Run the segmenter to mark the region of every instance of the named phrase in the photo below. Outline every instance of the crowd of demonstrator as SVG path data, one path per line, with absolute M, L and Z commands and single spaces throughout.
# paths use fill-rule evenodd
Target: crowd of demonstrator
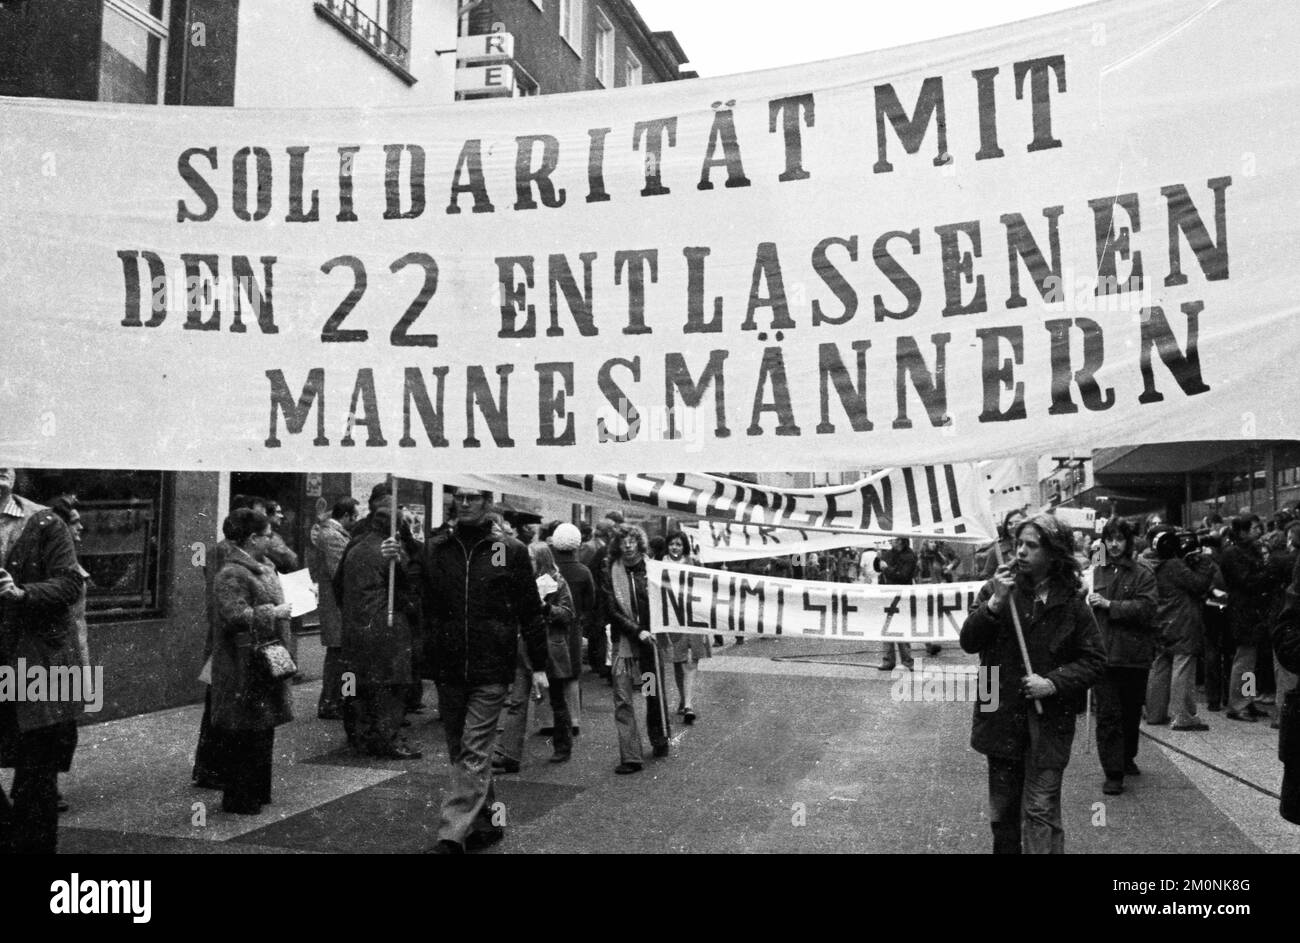
M 385 486 L 378 486 L 363 516 L 355 499 L 344 498 L 312 530 L 308 564 L 320 590 L 319 613 L 326 656 L 318 716 L 341 721 L 351 748 L 382 759 L 419 758 L 402 735 L 406 714 L 424 710 L 424 679 L 434 679 L 453 772 L 434 851 L 465 851 L 500 840 L 502 829 L 491 820 L 492 776 L 520 770 L 529 703 L 550 695 L 552 762 L 567 762 L 581 729 L 581 660 L 612 687 L 621 775 L 643 770 L 647 752 L 633 703 L 645 697 L 645 735 L 653 757 L 667 756 L 674 716 L 691 725 L 699 717 L 694 696 L 697 663 L 711 654 L 708 635 L 651 636 L 645 564 L 647 557 L 694 562 L 686 535 L 675 531 L 651 538 L 612 511 L 592 529 L 556 522 L 516 534 L 483 493 L 461 489 L 454 500 L 455 519 L 418 541 Z M 1100 644 L 1096 669 L 1078 673 L 1095 692 L 1104 793 L 1116 795 L 1135 774 L 1139 724 L 1167 725 L 1180 736 L 1210 729 L 1198 714 L 1196 688 L 1203 681 L 1208 710 L 1239 724 L 1268 720 L 1281 729 L 1282 815 L 1300 824 L 1300 696 L 1293 694 L 1300 665 L 1300 521 L 1286 510 L 1265 521 L 1250 513 L 1204 520 L 1196 532 L 1175 529 L 1156 516 L 1141 524 L 1111 519 L 1086 556 L 1051 517 L 1008 514 L 998 541 L 969 561 L 940 544 L 923 541 L 919 555 L 906 544 L 735 564 L 734 568 L 786 577 L 900 583 L 987 578 L 967 650 L 1004 644 L 1006 599 L 1023 601 L 1026 620 L 1037 618 L 1033 594 L 1042 589 L 1001 564 L 1019 557 L 1058 566 L 1071 552 L 1075 574 L 1090 564 L 1090 584 L 1078 592 Z M 253 815 L 271 800 L 274 728 L 290 720 L 296 634 L 279 577 L 299 564 L 275 527 L 283 518 L 273 501 L 237 496 L 223 525 L 224 539 L 208 557 L 208 692 L 194 772 L 195 785 L 222 789 L 225 811 Z M 57 496 L 49 510 L 13 493 L 14 469 L 0 470 L 0 664 L 89 666 L 83 608 L 88 574 L 76 564 L 80 520 L 74 495 Z M 59 773 L 68 769 L 76 743 L 75 705 L 2 702 L 0 706 L 0 763 L 16 768 L 11 798 L 0 791 L 0 851 L 54 851 Z M 1026 697 L 1049 700 L 1060 693 L 1050 673 L 1020 679 Z M 1005 799 L 1016 793 L 1015 769 L 991 764 Z M 677 710 L 669 712 L 668 664 L 672 664 Z M 1045 848 L 1059 847 L 1059 823 L 1040 843 Z M 1020 836 L 1001 835 L 1002 848 L 1021 847 Z M 899 646 L 894 657 L 909 664 L 909 646 Z M 1036 535 L 1041 551 L 1025 547 L 1025 534 Z
M 485 708 L 492 716 L 490 771 L 496 775 L 517 773 L 524 761 L 529 704 L 549 692 L 551 763 L 567 762 L 581 729 L 580 675 L 585 664 L 611 686 L 620 755 L 614 773 L 631 774 L 643 769 L 648 756 L 667 756 L 674 717 L 692 725 L 698 717 L 694 696 L 697 662 L 711 655 L 709 637 L 698 635 L 651 636 L 645 561 L 649 556 L 691 562 L 690 541 L 678 531 L 652 539 L 613 510 L 593 528 L 556 521 L 515 530 L 481 493 L 468 491 L 454 500 L 455 519 L 418 541 L 400 510 L 394 527 L 392 494 L 379 484 L 363 510 L 354 498 L 343 498 L 312 529 L 307 565 L 317 586 L 321 642 L 326 649 L 318 718 L 340 721 L 351 749 L 382 760 L 412 760 L 422 756 L 404 737 L 408 714 L 424 712 L 425 680 L 438 681 L 440 721 L 448 722 L 448 691 L 500 688 L 500 703 Z M 195 786 L 223 790 L 223 811 L 256 815 L 271 799 L 271 761 L 275 728 L 291 719 L 289 690 L 293 677 L 272 677 L 252 654 L 270 642 L 296 653 L 279 574 L 295 568 L 263 499 L 237 495 L 223 526 L 225 538 L 209 557 L 209 688 L 193 774 Z M 482 779 L 468 755 L 479 747 L 470 705 L 447 733 L 453 763 L 467 767 L 467 779 Z M 492 828 L 476 826 L 447 843 L 470 848 L 494 841 Z M 526 560 L 531 599 L 520 601 L 511 566 Z M 677 694 L 675 712 L 669 708 L 667 677 L 670 664 Z M 533 620 L 545 630 L 545 648 L 533 646 Z M 633 706 L 638 694 L 645 699 L 644 731 Z M 445 628 L 451 620 L 463 626 L 464 642 Z M 504 615 L 485 612 L 489 600 L 502 605 Z M 483 545 L 501 555 L 481 562 Z M 457 578 L 446 580 L 447 567 L 459 567 Z M 508 657 L 495 649 L 508 643 Z

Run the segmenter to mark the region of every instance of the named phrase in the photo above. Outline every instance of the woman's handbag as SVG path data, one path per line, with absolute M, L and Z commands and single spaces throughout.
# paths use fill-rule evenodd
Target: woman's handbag
M 273 680 L 280 680 L 293 676 L 297 672 L 298 668 L 286 646 L 279 639 L 254 645 L 253 657 L 256 664 Z

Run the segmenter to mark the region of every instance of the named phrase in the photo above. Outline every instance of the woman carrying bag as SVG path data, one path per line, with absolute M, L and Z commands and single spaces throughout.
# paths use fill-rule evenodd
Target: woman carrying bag
M 553 717 L 553 755 L 548 762 L 561 763 L 570 760 L 572 749 L 572 720 L 566 696 L 568 686 L 575 683 L 581 664 L 581 627 L 576 618 L 572 592 L 559 570 L 548 545 L 534 542 L 529 547 L 547 629 L 548 651 L 546 669 Z M 529 664 L 522 640 L 520 640 L 515 682 L 507 698 L 503 726 L 493 767 L 495 773 L 518 773 L 521 767 L 533 668 Z
M 224 784 L 223 811 L 254 816 L 271 800 L 271 774 L 275 727 L 292 720 L 290 686 L 295 667 L 288 655 L 290 614 L 276 570 L 266 557 L 274 536 L 267 516 L 250 508 L 231 512 L 229 538 L 235 546 L 214 581 L 216 619 L 212 671 L 212 724 L 223 732 L 223 742 L 227 744 L 228 774 Z

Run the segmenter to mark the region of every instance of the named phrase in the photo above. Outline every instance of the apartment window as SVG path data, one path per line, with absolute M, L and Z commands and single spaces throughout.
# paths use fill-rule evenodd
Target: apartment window
M 170 0 L 105 0 L 102 26 L 98 100 L 116 102 L 156 104 L 163 102 Z
M 629 48 L 627 52 L 624 71 L 624 86 L 638 86 L 642 84 L 642 64 Z
M 582 52 L 583 28 L 583 0 L 559 0 L 560 24 L 560 33 L 567 43 L 581 56 Z
M 597 10 L 594 61 L 595 76 L 605 88 L 614 87 L 614 68 L 615 32 L 613 26 L 603 12 Z
M 412 7 L 411 0 L 318 0 L 315 5 L 318 12 L 381 60 L 397 66 L 404 71 L 409 67 L 409 51 Z

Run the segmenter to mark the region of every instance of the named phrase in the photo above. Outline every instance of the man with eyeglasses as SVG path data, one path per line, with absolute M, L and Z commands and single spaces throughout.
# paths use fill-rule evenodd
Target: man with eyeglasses
M 411 583 L 422 593 L 424 618 L 431 643 L 441 716 L 451 763 L 451 785 L 442 803 L 437 843 L 429 852 L 452 855 L 492 845 L 504 836 L 504 816 L 495 800 L 491 767 L 499 716 L 515 673 L 520 635 L 531 665 L 546 667 L 547 642 L 541 602 L 527 548 L 514 538 L 493 533 L 489 495 L 472 489 L 458 489 L 454 497 L 455 527 L 445 538 L 431 540 L 410 565 Z M 544 669 L 533 672 L 533 697 L 540 698 L 549 687 Z M 398 543 L 386 539 L 382 548 L 386 558 L 397 559 Z

